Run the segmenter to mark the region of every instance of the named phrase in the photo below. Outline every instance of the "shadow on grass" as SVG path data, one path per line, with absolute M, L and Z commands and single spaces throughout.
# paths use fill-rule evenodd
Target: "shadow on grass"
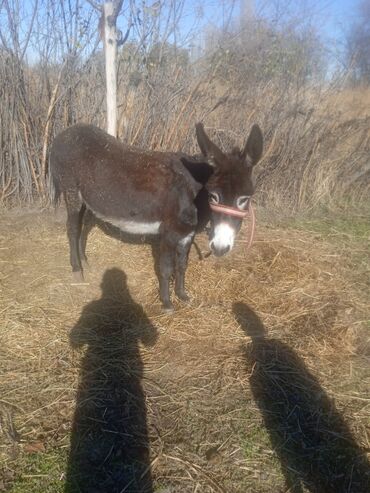
M 101 286 L 102 292 L 101 298 L 88 304 L 83 310 L 80 318 L 70 334 L 70 341 L 73 348 L 87 347 L 82 360 L 72 434 L 65 489 L 66 493 L 82 492 L 86 493 L 153 492 L 152 486 L 149 455 L 149 441 L 146 420 L 145 396 L 142 389 L 143 363 L 140 355 L 139 342 L 147 346 L 153 346 L 157 338 L 157 331 L 151 324 L 140 305 L 136 304 L 131 297 L 127 287 L 126 276 L 121 270 L 114 268 L 104 274 Z
M 368 493 L 370 489 L 370 465 L 363 450 L 357 445 L 348 427 L 336 409 L 334 403 L 328 396 L 315 377 L 309 372 L 304 363 L 290 347 L 278 340 L 265 338 L 265 328 L 256 314 L 245 303 L 235 303 L 233 307 L 235 316 L 242 329 L 253 340 L 245 350 L 247 365 L 250 370 L 250 383 L 252 394 L 259 408 L 270 437 L 273 450 L 279 457 L 289 493 L 303 493 L 304 488 L 313 493 Z

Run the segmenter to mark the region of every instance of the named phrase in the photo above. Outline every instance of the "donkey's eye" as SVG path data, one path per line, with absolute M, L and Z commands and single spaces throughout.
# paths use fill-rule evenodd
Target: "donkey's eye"
M 216 204 L 220 202 L 220 198 L 218 193 L 214 192 L 209 192 L 209 201 Z
M 248 205 L 248 201 L 249 203 L 250 196 L 242 196 L 237 199 L 237 206 L 238 208 L 243 210 L 244 208 L 245 210 Z

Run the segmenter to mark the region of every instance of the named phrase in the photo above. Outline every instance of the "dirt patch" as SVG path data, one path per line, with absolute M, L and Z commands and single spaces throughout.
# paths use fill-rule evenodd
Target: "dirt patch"
M 176 301 L 176 312 L 169 316 L 161 312 L 150 244 L 123 244 L 94 228 L 89 238 L 87 250 L 92 269 L 83 284 L 71 284 L 63 210 L 57 212 L 6 213 L 0 220 L 0 429 L 3 476 L 0 488 L 16 491 L 58 491 L 257 492 L 286 491 L 287 485 L 301 484 L 303 491 L 368 491 L 369 411 L 369 383 L 368 360 L 361 352 L 370 300 L 362 285 L 351 278 L 334 245 L 308 233 L 259 226 L 256 242 L 247 255 L 242 234 L 230 257 L 200 261 L 193 248 L 186 282 L 193 300 L 188 306 Z M 206 238 L 197 239 L 202 251 L 207 251 Z M 314 428 L 318 430 L 313 441 L 305 436 Z M 257 341 L 251 327 L 264 332 Z M 266 391 L 275 404 L 269 408 Z M 49 463 L 57 455 L 58 468 Z M 305 424 L 303 432 L 297 427 L 300 421 Z

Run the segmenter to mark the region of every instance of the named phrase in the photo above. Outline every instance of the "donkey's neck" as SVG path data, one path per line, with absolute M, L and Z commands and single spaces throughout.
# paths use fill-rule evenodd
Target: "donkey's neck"
M 208 181 L 214 172 L 214 168 L 207 163 L 202 155 L 190 156 L 183 154 L 179 156 L 182 163 L 196 181 L 204 186 Z

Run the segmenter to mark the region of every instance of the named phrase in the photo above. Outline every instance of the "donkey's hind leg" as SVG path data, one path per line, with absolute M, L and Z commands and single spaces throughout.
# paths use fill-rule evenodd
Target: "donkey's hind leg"
M 87 209 L 83 203 L 80 215 L 81 213 L 81 231 L 79 241 L 79 252 L 81 263 L 83 269 L 89 268 L 89 266 L 86 254 L 86 245 L 88 236 L 90 232 L 95 225 L 95 218 L 91 210 Z
M 83 214 L 83 205 L 77 190 L 67 190 L 64 194 L 67 211 L 67 232 L 70 250 L 70 262 L 72 269 L 74 279 L 78 281 L 83 280 L 82 266 L 79 251 L 79 243 L 81 232 L 81 221 Z

